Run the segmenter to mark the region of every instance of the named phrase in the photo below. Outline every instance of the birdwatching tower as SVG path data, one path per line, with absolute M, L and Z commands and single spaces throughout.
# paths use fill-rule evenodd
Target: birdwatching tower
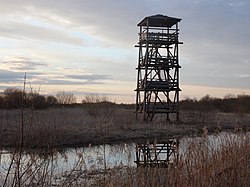
M 179 44 L 183 44 L 178 40 L 179 32 L 178 24 L 182 19 L 159 15 L 155 15 L 146 17 L 137 25 L 139 28 L 139 43 L 135 46 L 139 48 L 138 65 L 136 69 L 138 71 L 137 74 L 136 101 L 136 116 L 137 118 L 139 113 L 143 113 L 143 120 L 152 120 L 155 114 L 160 113 L 166 114 L 167 120 L 170 120 L 170 113 L 174 116 L 177 121 L 179 120 L 179 92 L 181 91 L 179 85 L 179 70 L 181 67 L 179 64 L 179 49 L 178 51 Z

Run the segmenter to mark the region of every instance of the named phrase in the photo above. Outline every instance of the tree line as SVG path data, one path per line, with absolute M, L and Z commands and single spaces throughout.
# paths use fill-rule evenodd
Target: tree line
M 56 96 L 52 95 L 42 95 L 37 92 L 32 91 L 28 92 L 15 88 L 8 88 L 0 94 L 0 109 L 13 109 L 22 108 L 45 109 L 54 106 L 71 105 L 77 103 L 77 100 L 73 93 L 63 91 L 57 92 Z M 180 110 L 188 110 L 205 111 L 203 112 L 210 111 L 231 112 L 250 113 L 250 95 L 246 95 L 244 94 L 236 96 L 232 94 L 228 94 L 222 98 L 211 97 L 210 95 L 207 95 L 198 100 L 199 99 L 193 98 L 194 99 L 188 98 L 180 101 Z M 115 105 L 107 96 L 87 95 L 82 101 L 82 105 L 91 104 L 103 104 L 104 106 L 111 105 Z M 129 108 L 133 108 L 133 105 L 129 105 Z
M 207 95 L 198 100 L 199 99 L 192 99 L 188 98 L 184 100 L 180 101 L 180 104 L 181 110 L 186 110 L 207 111 L 212 111 L 229 112 L 250 113 L 250 95 L 244 95 L 246 94 L 238 95 L 236 96 L 232 94 L 228 94 L 222 98 L 211 97 L 210 95 Z
M 10 109 L 23 108 L 44 109 L 59 104 L 71 104 L 76 103 L 76 98 L 73 93 L 66 92 L 62 91 L 58 92 L 55 96 L 51 95 L 46 96 L 42 95 L 37 92 L 31 91 L 29 92 L 25 91 L 15 88 L 7 88 L 7 89 L 3 91 L 0 95 L 0 109 Z

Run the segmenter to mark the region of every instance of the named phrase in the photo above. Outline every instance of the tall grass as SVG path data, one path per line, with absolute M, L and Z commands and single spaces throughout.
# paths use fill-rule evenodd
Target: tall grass
M 179 186 L 183 187 L 190 186 L 235 186 L 248 187 L 250 184 L 250 139 L 249 134 L 241 134 L 238 136 L 228 134 L 218 138 L 217 136 L 217 142 L 216 146 L 211 144 L 207 138 L 195 139 L 190 140 L 187 144 L 186 151 L 179 157 L 176 165 L 171 165 L 167 168 L 129 168 L 122 172 L 114 172 L 113 177 L 104 184 L 100 184 L 100 186 L 167 186 Z

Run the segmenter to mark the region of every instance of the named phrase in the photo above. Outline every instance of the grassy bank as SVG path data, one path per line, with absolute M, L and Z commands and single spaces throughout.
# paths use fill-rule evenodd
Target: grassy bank
M 107 106 L 93 105 L 89 106 L 85 105 L 84 107 L 60 108 L 52 108 L 45 110 L 33 110 L 29 109 L 19 110 L 0 110 L 0 148 L 4 148 L 15 147 L 20 144 L 20 139 L 22 139 L 24 147 L 28 149 L 40 148 L 51 149 L 57 148 L 87 146 L 90 144 L 94 145 L 107 143 L 132 142 L 145 141 L 145 139 L 156 140 L 166 140 L 173 137 L 194 136 L 200 135 L 205 125 L 209 133 L 213 133 L 225 130 L 235 131 L 249 131 L 250 127 L 250 114 L 232 113 L 209 112 L 189 111 L 181 111 L 181 120 L 178 124 L 167 122 L 163 116 L 156 116 L 153 122 L 149 122 L 135 121 L 135 117 L 132 108 L 120 107 L 116 105 Z

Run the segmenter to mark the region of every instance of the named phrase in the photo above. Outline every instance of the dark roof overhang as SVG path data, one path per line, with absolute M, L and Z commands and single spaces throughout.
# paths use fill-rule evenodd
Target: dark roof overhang
M 175 24 L 176 24 L 182 20 L 180 18 L 176 18 L 163 15 L 157 14 L 158 15 L 149 16 L 144 18 L 141 22 L 136 25 L 139 26 L 147 26 L 147 25 L 151 27 L 171 27 Z

